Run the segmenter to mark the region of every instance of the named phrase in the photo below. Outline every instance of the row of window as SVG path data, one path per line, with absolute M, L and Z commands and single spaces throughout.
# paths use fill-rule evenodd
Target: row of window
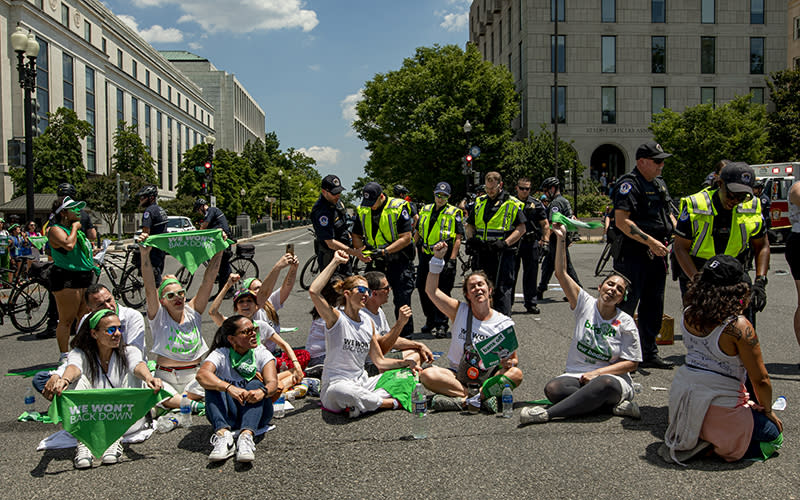
M 712 24 L 716 23 L 717 0 L 699 0 L 700 4 L 700 22 L 704 24 Z M 749 0 L 749 8 L 750 24 L 765 24 L 765 9 L 764 0 Z M 666 0 L 651 0 L 651 23 L 667 23 Z M 616 0 L 602 0 L 600 16 L 601 22 L 608 23 L 616 23 L 616 16 L 617 4 Z M 559 22 L 565 22 L 565 0 L 551 0 L 551 9 L 550 20 L 555 21 L 557 9 Z
M 714 74 L 716 70 L 716 37 L 700 37 L 700 74 Z M 651 73 L 667 73 L 666 63 L 667 37 L 663 36 L 652 36 L 651 41 Z M 616 73 L 616 36 L 601 36 L 601 73 Z M 749 53 L 749 74 L 764 74 L 764 63 L 765 37 L 751 37 Z M 551 35 L 551 72 L 555 71 L 556 59 L 559 73 L 566 72 L 566 36 L 558 35 L 557 57 L 555 35 Z
M 617 112 L 617 87 L 601 87 L 601 124 L 615 124 Z M 557 90 L 551 86 L 551 124 L 558 117 L 559 123 L 566 123 L 567 95 L 567 87 L 559 86 Z M 667 107 L 666 94 L 666 87 L 651 87 L 651 114 L 661 113 L 662 109 Z M 704 104 L 708 103 L 713 105 L 716 101 L 716 89 L 712 87 L 700 87 L 700 102 Z M 765 103 L 765 89 L 761 87 L 753 87 L 749 89 L 752 95 L 751 102 L 761 104 Z

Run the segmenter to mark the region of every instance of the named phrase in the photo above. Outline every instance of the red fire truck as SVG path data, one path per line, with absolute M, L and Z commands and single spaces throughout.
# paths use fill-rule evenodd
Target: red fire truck
M 769 232 L 770 245 L 783 245 L 788 237 L 791 230 L 791 225 L 788 219 L 788 193 L 791 185 L 800 178 L 800 162 L 781 163 L 751 165 L 755 172 L 757 179 L 763 180 L 765 184 L 764 191 L 769 197 L 771 201 L 770 211 L 771 219 L 771 228 Z

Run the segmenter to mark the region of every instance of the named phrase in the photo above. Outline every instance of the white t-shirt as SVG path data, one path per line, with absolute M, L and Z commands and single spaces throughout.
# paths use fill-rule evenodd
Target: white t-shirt
M 210 353 L 205 361 L 211 362 L 215 367 L 215 373 L 217 377 L 226 382 L 242 388 L 246 387 L 247 381 L 231 366 L 230 353 L 229 348 L 218 348 Z M 256 363 L 258 373 L 261 373 L 264 367 L 270 362 L 274 362 L 275 358 L 264 346 L 258 345 L 254 350 L 254 360 Z
M 467 303 L 463 302 L 459 304 L 455 319 L 452 328 L 453 333 L 447 357 L 452 369 L 457 369 L 463 355 L 465 342 L 467 338 L 466 324 L 468 316 L 471 312 Z M 472 321 L 472 341 L 473 345 L 488 338 L 492 337 L 510 326 L 514 326 L 514 321 L 509 317 L 497 311 L 492 309 L 489 318 L 483 321 L 479 320 L 473 316 Z
M 145 342 L 145 327 L 143 314 L 134 309 L 118 305 L 118 315 L 121 325 L 124 330 L 122 337 L 122 341 L 127 345 L 136 346 L 141 352 L 144 358 Z M 76 329 L 79 330 L 84 321 L 88 319 L 92 313 L 88 313 L 81 318 Z
M 275 332 L 280 332 L 280 324 L 272 321 L 268 316 L 266 312 L 263 308 L 259 308 L 254 315 L 252 319 L 254 321 L 260 321 L 267 322 L 272 327 Z M 269 296 L 268 300 L 277 312 L 284 306 L 280 301 L 280 288 L 276 290 Z
M 164 306 L 160 307 L 154 319 L 150 320 L 150 325 L 153 338 L 153 345 L 151 350 L 154 354 L 164 356 L 173 360 L 190 362 L 200 359 L 208 350 L 207 345 L 201 334 L 201 324 L 202 316 L 194 310 L 188 304 L 184 306 L 183 322 L 179 323 L 173 320 Z
M 365 374 L 364 369 L 364 363 L 369 353 L 371 340 L 374 328 L 374 324 L 362 307 L 359 313 L 359 320 L 355 321 L 342 311 L 339 311 L 339 318 L 331 328 L 326 330 L 326 355 L 323 372 L 323 384 L 334 380 L 358 378 Z
M 305 345 L 305 349 L 309 352 L 311 359 L 325 355 L 325 321 L 321 318 L 317 318 L 312 321 L 307 339 Z
M 137 388 L 141 386 L 141 382 L 134 375 L 134 369 L 139 363 L 143 361 L 142 354 L 136 347 L 130 346 L 125 346 L 125 354 L 127 358 L 127 366 L 123 369 L 121 377 L 118 368 L 119 359 L 116 354 L 112 352 L 107 371 L 107 374 L 103 374 L 98 360 L 98 368 L 92 383 L 92 389 L 129 388 Z M 91 380 L 87 371 L 89 366 L 87 356 L 81 349 L 75 348 L 69 352 L 66 365 L 73 365 L 80 369 L 81 373 Z
M 372 319 L 375 324 L 376 332 L 379 336 L 383 336 L 387 334 L 390 330 L 390 329 L 385 313 L 380 307 L 377 314 L 374 314 L 365 307 L 361 309 Z
M 264 321 L 257 320 L 253 320 L 254 325 L 259 328 L 259 333 L 260 343 L 263 344 L 270 353 L 274 352 L 277 348 L 276 344 L 269 340 L 276 332 L 273 328 L 268 322 Z
M 642 358 L 638 330 L 632 317 L 617 308 L 615 316 L 609 320 L 603 319 L 596 305 L 598 300 L 581 289 L 574 312 L 576 320 L 574 333 L 567 359 L 565 375 L 578 376 L 584 373 L 624 360 L 640 362 Z M 631 384 L 630 374 L 618 375 Z

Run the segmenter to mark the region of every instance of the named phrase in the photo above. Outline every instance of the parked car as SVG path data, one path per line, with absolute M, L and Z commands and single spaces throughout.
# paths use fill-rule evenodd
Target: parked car
M 168 216 L 167 229 L 167 233 L 181 232 L 188 231 L 192 231 L 196 230 L 196 228 L 188 217 L 180 216 Z

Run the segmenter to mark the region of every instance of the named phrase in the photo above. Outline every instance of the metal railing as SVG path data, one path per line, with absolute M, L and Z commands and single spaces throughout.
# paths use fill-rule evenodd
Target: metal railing
M 291 220 L 279 221 L 273 220 L 271 222 L 263 222 L 251 224 L 251 230 L 253 235 L 261 234 L 270 232 L 270 225 L 272 226 L 271 231 L 309 225 L 311 220 L 307 219 L 303 219 L 301 220 Z M 232 236 L 235 240 L 241 238 L 242 234 L 242 228 L 235 225 L 230 226 Z

